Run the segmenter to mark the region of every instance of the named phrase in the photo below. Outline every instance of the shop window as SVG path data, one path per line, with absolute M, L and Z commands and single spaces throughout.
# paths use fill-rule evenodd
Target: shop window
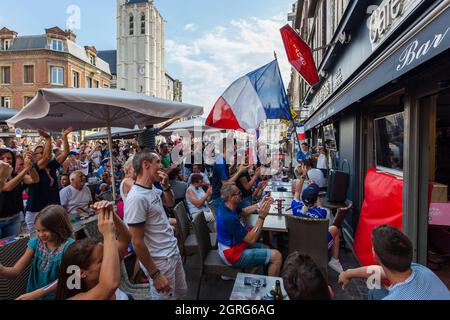
M 93 82 L 92 78 L 88 77 L 86 77 L 86 88 L 92 88 L 93 84 Z
M 335 130 L 333 124 L 330 124 L 323 127 L 323 133 L 324 141 L 326 149 L 333 150 L 337 150 L 336 137 Z
M 404 130 L 404 112 L 395 114 L 376 119 L 374 123 L 375 131 L 375 160 L 377 168 L 387 170 L 393 170 L 395 174 L 401 174 L 403 170 Z

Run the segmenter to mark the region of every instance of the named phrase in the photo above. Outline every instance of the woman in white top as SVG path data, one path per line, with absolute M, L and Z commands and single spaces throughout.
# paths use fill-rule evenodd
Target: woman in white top
M 321 170 L 325 178 L 327 175 L 327 171 L 328 167 L 327 160 L 327 153 L 325 148 L 323 147 L 319 147 L 319 155 L 317 159 L 317 163 L 316 168 Z
M 209 187 L 207 192 L 204 191 L 202 187 L 203 185 L 203 176 L 200 174 L 194 174 L 191 178 L 191 183 L 186 192 L 186 201 L 188 208 L 188 210 L 191 215 L 193 219 L 199 214 L 203 212 L 210 228 L 213 231 L 215 231 L 215 218 L 213 214 L 208 206 L 207 201 L 211 198 L 212 192 L 212 186 Z
M 133 166 L 133 158 L 135 157 L 131 157 L 125 162 L 124 167 L 125 177 L 122 181 L 120 185 L 120 194 L 123 201 L 125 202 L 129 191 L 130 191 L 135 181 L 136 177 L 136 175 Z

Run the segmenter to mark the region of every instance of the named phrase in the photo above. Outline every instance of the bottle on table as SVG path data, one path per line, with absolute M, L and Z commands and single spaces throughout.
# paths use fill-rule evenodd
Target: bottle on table
M 275 286 L 275 291 L 274 300 L 283 300 L 283 296 L 281 288 L 281 284 L 279 280 L 277 280 Z

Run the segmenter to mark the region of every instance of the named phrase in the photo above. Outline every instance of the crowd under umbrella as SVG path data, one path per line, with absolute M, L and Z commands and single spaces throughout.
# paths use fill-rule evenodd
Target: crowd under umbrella
M 116 192 L 114 174 L 111 127 L 116 127 L 132 129 L 136 127 L 143 128 L 176 118 L 186 118 L 203 114 L 203 107 L 173 101 L 165 100 L 136 93 L 120 90 L 93 88 L 64 88 L 62 89 L 40 89 L 34 98 L 18 113 L 7 121 L 8 125 L 24 129 L 41 129 L 53 132 L 59 131 L 64 127 L 70 126 L 76 131 L 103 127 L 107 128 L 108 141 L 111 159 L 111 172 L 113 192 L 113 198 L 116 199 Z

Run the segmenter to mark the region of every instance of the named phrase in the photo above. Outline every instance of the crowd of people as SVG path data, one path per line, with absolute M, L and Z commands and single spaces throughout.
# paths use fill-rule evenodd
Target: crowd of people
M 184 201 L 190 221 L 203 213 L 211 232 L 216 232 L 219 258 L 228 266 L 257 272 L 262 268 L 270 276 L 282 276 L 287 293 L 291 299 L 333 299 L 333 293 L 320 270 L 309 256 L 296 252 L 283 259 L 283 253 L 261 243 L 262 230 L 274 200 L 265 190 L 273 173 L 263 165 L 249 163 L 248 154 L 242 164 L 236 162 L 238 151 L 236 145 L 223 144 L 211 163 L 194 164 L 173 161 L 174 142 L 156 144 L 156 134 L 152 128 L 146 128 L 153 133 L 149 138 L 135 141 L 115 142 L 111 154 L 106 144 L 86 141 L 75 145 L 69 143 L 70 128 L 62 130 L 60 138 L 54 140 L 48 132 L 39 131 L 44 143 L 31 146 L 20 144 L 13 140 L 0 151 L 0 238 L 16 236 L 26 231 L 30 236 L 27 250 L 13 267 L 5 267 L 0 264 L 0 278 L 16 278 L 31 264 L 27 293 L 18 299 L 79 299 L 128 300 L 133 298 L 129 293 L 120 291 L 120 262 L 132 251 L 138 257 L 136 267 L 142 270 L 150 286 L 152 300 L 185 299 L 188 287 L 180 251 L 178 226 L 172 210 L 180 202 Z M 412 263 L 412 249 L 410 241 L 396 228 L 381 225 L 373 231 L 373 248 L 378 267 L 344 271 L 339 259 L 339 233 L 337 227 L 330 227 L 328 234 L 328 247 L 331 253 L 330 268 L 339 273 L 339 281 L 344 287 L 353 278 L 367 278 L 376 270 L 392 284 L 388 290 L 381 289 L 371 292 L 370 297 L 376 299 L 450 299 L 449 291 L 441 281 L 426 267 Z M 312 154 L 305 143 L 297 155 L 298 165 L 294 170 L 292 210 L 295 216 L 320 219 L 328 218 L 328 212 L 320 206 L 319 191 L 324 187 L 327 168 L 324 149 L 319 149 L 316 155 Z M 98 229 L 103 238 L 102 242 L 92 239 L 75 239 L 72 223 L 92 214 L 98 214 Z M 255 213 L 259 216 L 255 225 L 248 225 L 245 218 Z M 81 280 L 70 285 L 69 277 L 76 273 Z M 202 144 L 202 148 L 193 152 L 202 152 L 208 147 Z M 119 190 L 115 199 L 113 189 Z

